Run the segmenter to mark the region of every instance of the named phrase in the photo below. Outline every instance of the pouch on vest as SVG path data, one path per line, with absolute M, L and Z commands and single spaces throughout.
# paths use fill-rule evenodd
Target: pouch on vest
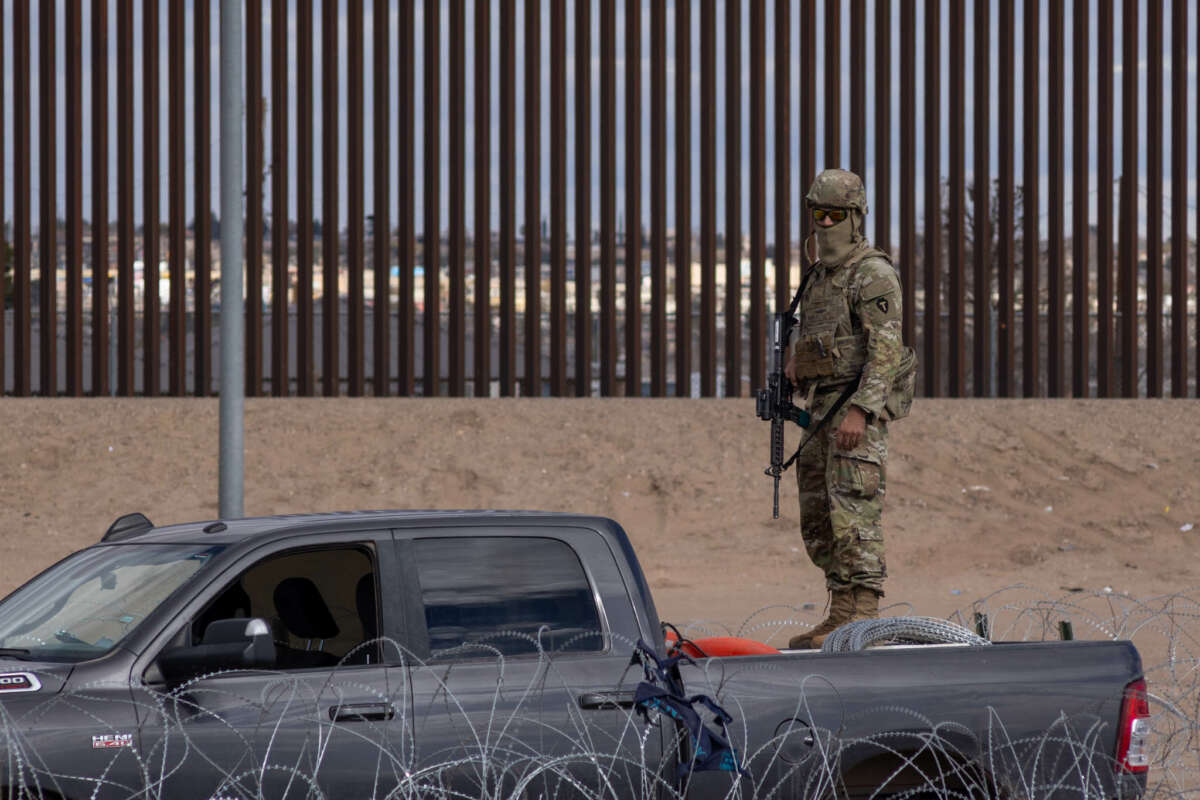
M 904 355 L 902 359 L 896 376 L 889 390 L 884 406 L 890 420 L 894 421 L 906 417 L 910 412 L 914 396 L 917 361 L 915 350 L 911 347 L 905 347 Z
M 795 373 L 797 380 L 805 380 L 826 377 L 834 374 L 834 355 L 835 343 L 832 333 L 823 333 L 802 338 L 796 344 L 793 360 L 795 367 Z

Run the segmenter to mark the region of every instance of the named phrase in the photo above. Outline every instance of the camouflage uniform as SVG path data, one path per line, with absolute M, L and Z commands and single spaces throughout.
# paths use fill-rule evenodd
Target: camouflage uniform
M 799 307 L 799 325 L 794 329 L 791 360 L 799 396 L 807 399 L 815 422 L 824 418 L 848 384 L 857 380 L 857 390 L 805 448 L 796 464 L 803 539 L 811 561 L 825 573 L 827 586 L 834 593 L 860 586 L 880 594 L 887 573 L 881 522 L 882 504 L 886 489 L 887 422 L 908 412 L 890 394 L 897 377 L 911 367 L 912 352 L 902 344 L 901 295 L 898 273 L 885 254 L 872 248 L 861 232 L 866 200 L 858 177 L 842 170 L 827 170 L 818 176 L 807 198 L 812 206 L 852 208 L 849 218 L 837 224 L 839 238 L 822 239 L 823 230 L 817 228 L 821 256 L 808 275 Z M 855 450 L 841 452 L 836 445 L 836 432 L 852 405 L 864 411 L 867 419 L 865 433 Z

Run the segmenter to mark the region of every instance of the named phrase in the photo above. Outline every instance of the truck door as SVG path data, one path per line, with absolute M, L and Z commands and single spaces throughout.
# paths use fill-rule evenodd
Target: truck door
M 277 653 L 276 669 L 216 671 L 179 685 L 166 684 L 150 665 L 146 671 L 147 690 L 140 699 L 141 747 L 155 796 L 189 798 L 236 796 L 360 798 L 374 796 L 377 787 L 396 780 L 391 748 L 396 716 L 379 638 L 387 629 L 386 602 L 380 588 L 394 582 L 394 552 L 389 532 L 318 537 L 307 544 L 292 539 L 286 546 L 256 556 L 200 599 L 177 640 L 202 641 L 205 627 L 214 620 L 241 617 L 266 619 L 272 630 Z
M 643 787 L 655 781 L 661 750 L 658 728 L 648 727 L 632 709 L 632 691 L 641 677 L 640 668 L 629 666 L 634 643 L 613 632 L 636 630 L 630 609 L 608 609 L 601 601 L 597 572 L 615 571 L 615 561 L 601 536 L 590 530 L 531 528 L 523 535 L 477 528 L 398 533 L 399 561 L 409 573 L 409 606 L 418 612 L 408 620 L 414 659 L 404 670 L 413 702 L 408 720 L 414 748 L 414 767 L 422 775 L 423 789 L 473 796 L 651 796 Z

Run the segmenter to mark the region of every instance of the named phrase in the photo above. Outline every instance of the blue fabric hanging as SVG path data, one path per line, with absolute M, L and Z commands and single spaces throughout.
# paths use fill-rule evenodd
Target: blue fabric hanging
M 662 658 L 643 640 L 638 641 L 636 654 L 643 667 L 645 678 L 636 688 L 634 698 L 635 708 L 647 719 L 651 709 L 670 717 L 686 728 L 690 735 L 693 753 L 689 762 L 678 765 L 678 777 L 683 777 L 693 771 L 727 771 L 750 777 L 739 762 L 737 754 L 729 741 L 727 727 L 733 719 L 723 708 L 708 696 L 701 694 L 686 696 L 680 682 L 673 675 L 674 668 L 681 660 L 692 661 L 686 654 Z M 713 714 L 715 724 L 720 725 L 720 733 L 705 724 L 696 708 L 699 703 Z

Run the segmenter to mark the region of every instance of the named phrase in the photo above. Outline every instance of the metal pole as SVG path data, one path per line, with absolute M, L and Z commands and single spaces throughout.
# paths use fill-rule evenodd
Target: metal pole
M 222 518 L 239 518 L 243 516 L 244 476 L 244 329 L 242 288 L 243 282 L 243 212 L 241 195 L 243 180 L 243 134 L 241 122 L 243 107 L 242 71 L 242 3 L 238 0 L 222 0 L 220 23 L 220 118 L 221 144 L 220 158 L 221 230 L 221 285 L 220 356 L 221 362 L 219 472 L 219 513 Z

